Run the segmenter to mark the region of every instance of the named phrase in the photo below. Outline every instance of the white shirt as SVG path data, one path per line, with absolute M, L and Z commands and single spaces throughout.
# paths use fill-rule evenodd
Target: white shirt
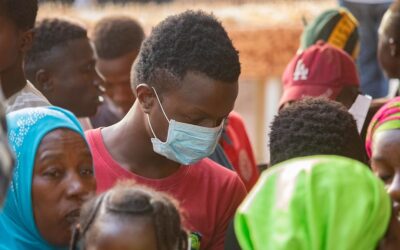
M 6 113 L 8 113 L 25 108 L 32 107 L 36 107 L 49 106 L 51 105 L 44 95 L 38 90 L 34 87 L 35 86 L 28 81 L 25 87 L 16 93 L 6 100 Z

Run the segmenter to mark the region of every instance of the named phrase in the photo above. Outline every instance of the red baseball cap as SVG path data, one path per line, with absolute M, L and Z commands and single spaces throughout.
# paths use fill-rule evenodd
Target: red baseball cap
M 310 47 L 301 53 L 296 55 L 291 61 L 286 68 L 282 78 L 284 92 L 280 102 L 280 106 L 290 101 L 298 100 L 307 97 L 317 97 L 324 96 L 334 101 L 344 86 L 353 86 L 360 87 L 359 78 L 355 64 L 352 58 L 345 52 L 326 43 L 319 41 L 318 43 Z

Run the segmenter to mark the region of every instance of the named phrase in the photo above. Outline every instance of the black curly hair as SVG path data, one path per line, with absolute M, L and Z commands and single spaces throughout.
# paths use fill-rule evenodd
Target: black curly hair
M 102 59 L 115 59 L 133 51 L 139 51 L 145 35 L 142 26 L 135 20 L 126 16 L 110 16 L 102 19 L 96 24 L 93 30 L 92 37 L 98 57 Z
M 173 87 L 179 87 L 181 81 L 189 71 L 203 74 L 212 79 L 228 83 L 232 83 L 237 81 L 241 71 L 238 52 L 233 46 L 231 41 L 222 25 L 214 16 L 201 11 L 189 11 L 176 15 L 167 18 L 155 27 L 150 35 L 143 43 L 138 57 L 132 69 L 132 84 L 133 90 L 139 84 L 146 83 L 155 88 L 160 93 Z
M 281 110 L 274 120 L 271 126 L 270 139 L 270 150 L 271 166 L 283 161 L 297 157 L 322 154 L 329 155 L 338 155 L 350 157 L 360 161 L 365 162 L 365 153 L 361 139 L 358 134 L 356 122 L 353 117 L 342 104 L 323 98 L 307 98 L 296 102 Z
M 35 22 L 38 10 L 38 0 L 0 0 L 0 15 L 4 16 L 11 20 L 19 29 L 24 30 L 28 30 L 34 27 Z
M 89 240 L 96 240 L 96 230 L 92 230 L 96 227 L 96 222 L 101 216 L 110 215 L 125 220 L 136 217 L 141 216 L 149 217 L 153 220 L 155 233 L 156 231 L 157 246 L 159 250 L 186 250 L 188 246 L 188 235 L 182 225 L 182 221 L 178 207 L 177 202 L 167 195 L 142 186 L 136 185 L 132 182 L 127 181 L 118 183 L 115 187 L 99 196 L 87 202 L 82 208 L 78 226 L 74 230 L 70 250 L 85 250 Z
M 43 66 L 48 61 L 48 57 L 52 55 L 51 49 L 60 46 L 65 46 L 70 41 L 78 39 L 88 38 L 86 29 L 79 24 L 64 19 L 54 18 L 46 18 L 37 23 L 34 29 L 35 34 L 31 48 L 26 54 L 24 64 L 24 68 L 28 79 L 35 85 L 35 75 L 37 70 Z

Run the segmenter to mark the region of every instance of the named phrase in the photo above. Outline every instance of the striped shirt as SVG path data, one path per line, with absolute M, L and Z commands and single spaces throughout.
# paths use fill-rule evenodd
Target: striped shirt
M 6 100 L 6 113 L 9 113 L 13 111 L 19 110 L 24 108 L 33 107 L 49 106 L 51 105 L 44 95 L 38 90 L 28 81 L 25 87 L 16 93 Z

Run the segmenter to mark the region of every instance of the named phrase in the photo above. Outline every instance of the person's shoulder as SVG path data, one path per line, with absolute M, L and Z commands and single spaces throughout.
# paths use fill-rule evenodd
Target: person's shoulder
M 84 131 L 88 144 L 92 147 L 99 143 L 98 142 L 102 140 L 101 131 L 100 127 L 95 129 L 91 129 Z
M 16 93 L 15 95 L 10 98 L 6 100 L 6 113 L 8 113 L 22 109 L 26 108 L 37 107 L 42 107 L 51 106 L 51 104 L 45 99 L 41 98 L 41 97 L 34 94 L 28 93 Z
M 39 91 L 28 81 L 24 88 L 23 88 L 14 94 L 6 100 L 7 105 L 6 108 L 6 113 L 10 113 L 10 112 L 19 110 L 24 108 L 35 107 L 49 106 L 51 105 L 44 95 Z
M 85 136 L 88 137 L 97 137 L 101 136 L 101 128 L 97 128 L 93 129 L 90 129 L 85 131 Z

